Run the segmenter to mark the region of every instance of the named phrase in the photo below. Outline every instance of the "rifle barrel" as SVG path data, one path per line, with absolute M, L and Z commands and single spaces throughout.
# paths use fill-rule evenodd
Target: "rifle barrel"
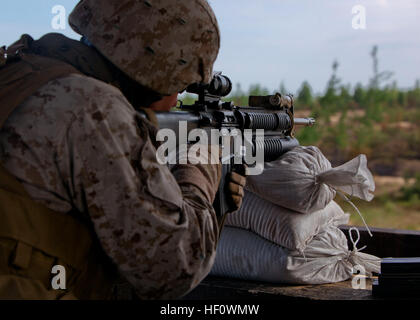
M 295 125 L 312 126 L 316 123 L 316 120 L 313 118 L 294 118 L 294 123 Z

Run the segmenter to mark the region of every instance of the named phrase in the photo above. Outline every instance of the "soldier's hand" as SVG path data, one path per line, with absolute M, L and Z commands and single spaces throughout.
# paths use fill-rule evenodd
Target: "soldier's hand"
M 236 209 L 234 212 L 238 210 L 241 207 L 242 201 L 244 194 L 244 189 L 246 182 L 246 177 L 240 173 L 233 171 L 229 174 L 229 177 L 228 188 L 231 194 L 232 199 Z
M 178 161 L 181 163 L 187 162 L 189 164 L 181 165 L 183 164 L 174 165 L 171 170 L 175 178 L 179 184 L 191 184 L 195 186 L 203 192 L 210 203 L 213 203 L 216 194 L 220 183 L 222 171 L 222 167 L 219 161 L 219 145 L 209 145 L 207 149 L 208 154 L 200 154 L 198 155 L 194 152 L 190 152 L 193 146 L 189 146 L 188 151 L 178 154 Z

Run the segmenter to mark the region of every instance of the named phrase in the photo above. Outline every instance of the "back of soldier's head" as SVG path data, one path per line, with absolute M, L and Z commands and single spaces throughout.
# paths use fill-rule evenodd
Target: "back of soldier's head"
M 140 84 L 161 94 L 168 95 L 181 91 L 191 84 L 197 82 L 209 82 L 212 74 L 212 69 L 220 47 L 220 33 L 215 15 L 206 0 L 150 0 L 146 1 L 132 0 L 108 0 L 104 1 L 90 0 L 81 0 L 69 17 L 70 24 L 75 31 L 84 36 L 108 59 L 122 71 Z

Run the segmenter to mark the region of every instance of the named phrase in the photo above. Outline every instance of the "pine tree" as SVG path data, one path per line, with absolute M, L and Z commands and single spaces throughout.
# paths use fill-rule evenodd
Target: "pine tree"
M 301 108 L 302 107 L 309 107 L 311 106 L 313 102 L 312 89 L 308 82 L 306 81 L 305 80 L 302 84 L 301 88 L 300 88 L 297 96 L 297 100 Z

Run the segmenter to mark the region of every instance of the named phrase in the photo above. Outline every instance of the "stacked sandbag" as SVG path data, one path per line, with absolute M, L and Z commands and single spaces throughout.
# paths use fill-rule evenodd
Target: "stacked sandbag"
M 288 249 L 303 251 L 312 238 L 328 225 L 339 222 L 346 224 L 346 217 L 348 221 L 348 216 L 336 202 L 332 201 L 323 209 L 310 213 L 299 213 L 289 209 L 281 207 L 263 199 L 249 191 L 245 191 L 242 205 L 239 211 L 233 214 L 228 215 L 224 225 L 236 227 L 251 231 L 270 241 Z
M 232 227 L 225 227 L 223 231 L 218 245 L 215 263 L 211 271 L 211 275 L 218 276 L 223 276 L 248 280 L 263 281 L 275 283 L 302 284 L 321 284 L 339 282 L 351 278 L 354 265 L 362 265 L 368 275 L 373 272 L 378 273 L 380 266 L 380 259 L 371 255 L 365 254 L 356 250 L 348 251 L 347 240 L 343 232 L 334 225 L 330 225 L 312 239 L 306 247 L 304 257 L 300 252 L 287 249 L 267 240 L 248 230 Z
M 373 193 L 375 189 L 374 178 L 367 167 L 367 160 L 365 155 L 360 155 L 354 159 L 336 168 L 332 168 L 331 164 L 317 147 L 306 147 L 300 146 L 291 150 L 275 161 L 266 163 L 262 174 L 248 177 L 246 188 L 266 200 L 286 208 L 303 213 L 311 213 L 324 208 L 334 199 L 337 191 L 369 201 L 373 199 Z
M 286 283 L 309 284 L 330 283 L 350 279 L 354 264 L 361 265 L 368 272 L 378 272 L 380 264 L 379 258 L 361 253 L 356 249 L 349 251 L 346 237 L 338 227 L 348 223 L 349 217 L 333 199 L 337 192 L 361 198 L 369 201 L 373 198 L 374 184 L 373 178 L 367 167 L 366 157 L 361 155 L 339 167 L 334 168 L 317 147 L 296 147 L 272 163 L 265 163 L 265 170 L 261 175 L 248 177 L 247 186 L 242 206 L 239 211 L 227 217 L 218 247 L 216 262 L 210 274 L 214 275 L 236 277 L 244 279 Z

